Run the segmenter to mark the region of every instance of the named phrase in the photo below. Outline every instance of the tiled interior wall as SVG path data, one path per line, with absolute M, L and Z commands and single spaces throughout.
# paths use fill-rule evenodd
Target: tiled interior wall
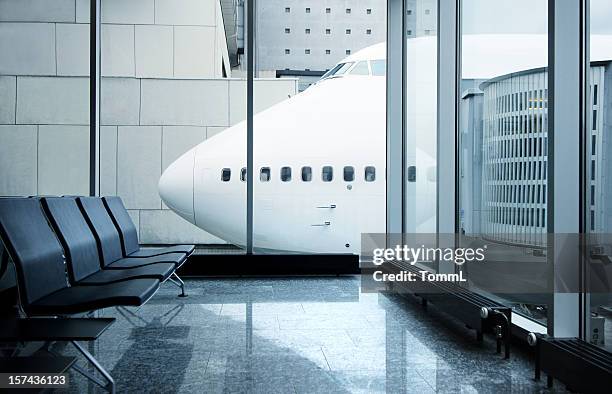
M 188 223 L 163 206 L 157 191 L 157 183 L 164 169 L 189 148 L 230 126 L 244 120 L 246 115 L 245 80 L 222 78 L 221 64 L 230 70 L 219 0 L 102 0 L 102 62 L 100 160 L 101 194 L 121 196 L 139 229 L 141 242 L 147 244 L 181 243 L 222 243 L 222 241 Z M 37 195 L 87 194 L 89 167 L 89 27 L 88 0 L 0 0 L 0 195 Z M 256 80 L 256 110 L 264 109 L 297 92 L 296 80 Z

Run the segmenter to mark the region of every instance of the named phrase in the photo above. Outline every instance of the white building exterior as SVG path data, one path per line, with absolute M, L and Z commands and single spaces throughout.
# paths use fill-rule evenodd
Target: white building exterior
M 163 170 L 185 151 L 246 117 L 246 81 L 224 77 L 230 70 L 222 10 L 219 0 L 102 0 L 102 62 L 100 160 L 100 194 L 121 196 L 139 230 L 142 244 L 182 243 L 218 243 L 223 242 L 185 221 L 163 206 L 156 186 Z M 89 191 L 89 0 L 0 0 L 0 195 L 86 195 Z M 297 93 L 297 81 L 293 79 L 256 80 L 256 112 Z

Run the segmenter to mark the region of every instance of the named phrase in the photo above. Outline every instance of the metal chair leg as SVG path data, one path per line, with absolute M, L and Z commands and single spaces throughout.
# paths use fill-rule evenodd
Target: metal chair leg
M 181 293 L 178 297 L 187 297 L 187 295 L 185 292 L 185 285 L 182 279 L 174 272 L 168 280 L 170 281 L 177 286 L 181 288 Z M 171 278 L 174 277 L 175 279 Z
M 102 387 L 106 389 L 110 394 L 115 394 L 115 383 L 112 377 L 87 350 L 83 347 L 76 341 L 70 341 L 75 347 L 94 367 L 106 380 L 108 384 L 105 384 L 97 378 L 77 365 L 72 365 L 76 370 L 88 379 Z

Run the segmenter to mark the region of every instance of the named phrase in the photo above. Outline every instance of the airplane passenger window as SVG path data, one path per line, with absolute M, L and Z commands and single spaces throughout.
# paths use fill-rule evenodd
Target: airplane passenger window
M 223 168 L 222 171 L 221 178 L 223 182 L 227 182 L 230 181 L 231 177 L 231 169 L 227 168 Z
M 291 181 L 292 174 L 291 167 L 282 167 L 281 170 L 281 181 L 286 182 Z
M 241 170 L 240 176 L 240 180 L 243 182 L 246 182 L 247 178 L 246 167 L 243 167 Z
M 367 182 L 371 182 L 375 181 L 376 177 L 376 171 L 374 166 L 366 166 L 365 169 L 365 181 Z
M 354 167 L 350 166 L 345 166 L 343 170 L 343 175 L 344 181 L 349 182 L 355 181 L 354 180 Z
M 330 166 L 324 166 L 322 169 L 322 178 L 323 182 L 331 182 L 333 179 L 333 168 Z
M 386 61 L 383 59 L 379 60 L 372 60 L 370 63 L 373 77 L 374 76 L 385 76 L 386 74 Z
M 270 181 L 271 175 L 271 171 L 269 167 L 262 167 L 260 173 L 260 181 L 262 182 L 266 182 Z
M 312 171 L 311 167 L 302 167 L 301 175 L 302 181 L 307 182 L 313 181 L 312 180 Z
M 369 75 L 369 70 L 368 66 L 367 61 L 360 61 L 354 66 L 350 72 L 351 75 Z

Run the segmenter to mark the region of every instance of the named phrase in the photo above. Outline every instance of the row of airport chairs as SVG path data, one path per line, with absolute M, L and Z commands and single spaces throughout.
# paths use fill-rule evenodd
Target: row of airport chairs
M 97 310 L 110 307 L 143 306 L 156 292 L 162 283 L 170 281 L 181 288 L 181 296 L 185 296 L 185 285 L 176 272 L 194 251 L 194 245 L 181 245 L 164 248 L 140 249 L 136 228 L 119 197 L 66 197 L 32 197 L 0 198 L 0 236 L 5 250 L 15 266 L 20 316 L 12 326 L 8 323 L 0 333 L 0 339 L 24 340 L 31 339 L 52 341 L 67 337 L 62 327 L 80 327 L 81 334 L 70 337 L 75 346 L 107 379 L 109 391 L 114 392 L 114 381 L 76 341 L 80 340 L 94 340 L 112 321 L 79 320 L 73 317 L 83 314 L 90 316 Z M 48 336 L 38 330 L 35 336 L 25 334 L 27 324 L 43 329 L 50 326 Z M 52 317 L 45 321 L 43 317 Z

